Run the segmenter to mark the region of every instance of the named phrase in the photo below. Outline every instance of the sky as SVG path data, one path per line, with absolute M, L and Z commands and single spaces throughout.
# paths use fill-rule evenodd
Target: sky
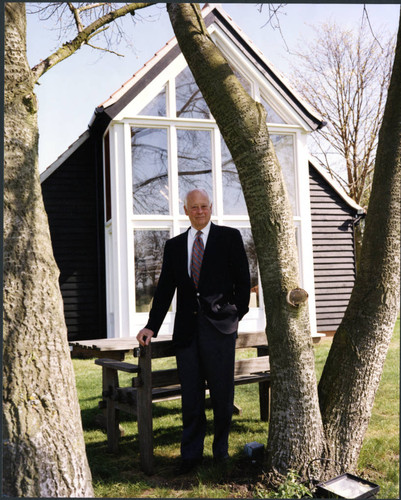
M 103 102 L 146 63 L 169 40 L 174 36 L 164 3 L 138 11 L 134 18 L 127 16 L 123 21 L 125 30 L 130 36 L 130 42 L 122 42 L 115 50 L 125 57 L 98 51 L 86 46 L 54 67 L 41 77 L 35 91 L 38 99 L 39 145 L 39 168 L 41 172 L 57 159 L 87 128 L 96 107 Z M 359 26 L 363 11 L 363 4 L 287 4 L 279 17 L 281 32 L 267 24 L 268 12 L 267 4 L 260 10 L 260 4 L 242 3 L 222 3 L 222 7 L 273 64 L 290 81 L 290 61 L 295 58 L 287 50 L 293 51 L 304 41 L 310 40 L 313 33 L 312 27 L 333 20 L 339 25 L 350 29 Z M 46 57 L 72 36 L 59 40 L 59 32 L 53 20 L 40 21 L 37 14 L 27 14 L 27 47 L 28 61 L 31 67 Z M 373 30 L 387 29 L 391 33 L 397 33 L 400 7 L 396 4 L 366 4 Z M 26 3 L 28 12 L 30 4 Z M 94 41 L 95 46 L 101 42 Z

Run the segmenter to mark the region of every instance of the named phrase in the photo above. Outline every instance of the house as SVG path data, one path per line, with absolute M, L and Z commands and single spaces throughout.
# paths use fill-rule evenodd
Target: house
M 96 108 L 88 129 L 41 176 L 43 196 L 48 215 L 55 257 L 60 270 L 60 282 L 70 340 L 134 336 L 145 323 L 161 267 L 161 253 L 165 241 L 189 227 L 181 205 L 185 192 L 195 185 L 206 188 L 213 196 L 213 222 L 238 227 L 242 234 L 251 266 L 252 284 L 250 311 L 241 323 L 241 331 L 258 331 L 265 328 L 263 298 L 247 212 L 239 180 L 229 152 L 189 70 L 174 37 L 140 70 L 108 99 Z M 293 208 L 300 265 L 300 285 L 309 292 L 309 309 L 313 334 L 335 331 L 343 315 L 355 279 L 354 224 L 360 207 L 334 186 L 332 182 L 310 158 L 307 146 L 307 135 L 325 124 L 297 94 L 220 6 L 206 5 L 202 12 L 210 34 L 225 55 L 243 85 L 266 109 L 269 130 L 282 168 Z M 171 332 L 174 309 L 173 303 L 160 334 Z

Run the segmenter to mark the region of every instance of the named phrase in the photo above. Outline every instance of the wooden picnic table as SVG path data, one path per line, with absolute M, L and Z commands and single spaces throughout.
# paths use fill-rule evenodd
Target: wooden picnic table
M 158 370 L 152 369 L 152 359 L 175 356 L 174 346 L 170 336 L 163 335 L 153 339 L 149 346 L 141 347 L 135 338 L 103 339 L 70 342 L 73 355 L 89 358 L 96 358 L 95 363 L 102 367 L 102 400 L 99 405 L 104 411 L 107 429 L 108 450 L 114 452 L 118 452 L 118 439 L 120 435 L 119 422 L 119 410 L 135 414 L 138 422 L 138 436 L 140 452 L 141 467 L 148 475 L 154 472 L 153 455 L 153 437 L 152 404 L 158 401 L 180 397 L 181 393 L 177 369 Z M 258 383 L 261 421 L 268 421 L 270 410 L 270 368 L 266 336 L 264 332 L 256 333 L 239 333 L 236 343 L 236 349 L 256 348 L 256 354 L 254 358 L 237 359 L 235 366 L 235 385 Z M 119 371 L 134 374 L 131 387 L 120 387 L 118 376 Z M 126 362 L 132 357 L 137 364 Z
M 139 347 L 139 344 L 135 337 L 128 337 L 124 338 L 107 338 L 79 341 L 74 341 L 68 342 L 72 349 L 72 354 L 75 355 L 86 358 L 103 358 L 105 357 L 123 361 L 128 354 L 134 355 L 133 354 L 134 349 Z M 165 343 L 171 341 L 171 336 L 164 335 L 151 340 L 153 344 L 161 341 Z

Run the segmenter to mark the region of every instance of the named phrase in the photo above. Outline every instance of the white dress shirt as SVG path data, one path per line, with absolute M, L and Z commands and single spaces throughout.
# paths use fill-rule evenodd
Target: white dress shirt
M 188 233 L 187 243 L 188 245 L 188 275 L 191 276 L 191 266 L 192 250 L 195 238 L 198 231 L 198 230 L 194 228 L 191 226 Z M 207 225 L 201 230 L 202 234 L 202 238 L 204 246 L 205 249 L 206 247 L 207 240 L 209 233 L 211 224 L 210 220 Z

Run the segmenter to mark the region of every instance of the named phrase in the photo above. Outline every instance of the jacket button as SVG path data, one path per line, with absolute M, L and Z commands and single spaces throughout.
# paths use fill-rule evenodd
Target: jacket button
M 193 311 L 195 312 L 192 314 L 197 315 L 197 311 Z

